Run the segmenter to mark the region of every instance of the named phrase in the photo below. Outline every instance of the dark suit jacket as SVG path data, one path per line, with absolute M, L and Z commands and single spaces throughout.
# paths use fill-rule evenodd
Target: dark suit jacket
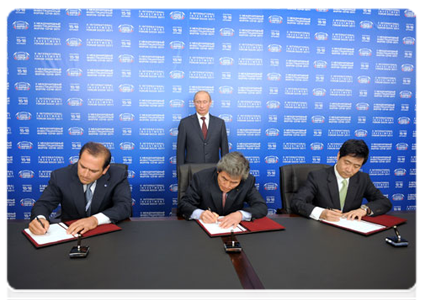
M 229 152 L 228 141 L 225 123 L 223 119 L 210 115 L 207 137 L 205 141 L 196 113 L 181 120 L 178 128 L 177 147 L 177 166 L 190 163 L 216 163 L 220 160 L 219 153 L 223 156 Z
M 304 216 L 309 216 L 315 207 L 340 209 L 339 191 L 337 181 L 335 174 L 334 167 L 310 172 L 306 184 L 300 188 L 295 196 L 291 199 L 291 207 L 293 211 Z M 375 187 L 367 173 L 359 172 L 350 178 L 345 202 L 343 211 L 346 212 L 360 208 L 363 198 L 366 198 L 368 202 L 366 205 L 370 208 L 375 215 L 380 215 L 389 211 L 392 206 L 391 202 Z
M 185 194 L 178 204 L 178 211 L 187 219 L 189 219 L 194 210 L 198 208 L 205 210 L 210 209 L 220 215 L 224 216 L 239 210 L 243 210 L 251 213 L 253 219 L 260 218 L 266 216 L 268 211 L 267 205 L 255 186 L 255 177 L 250 174 L 246 180 L 242 180 L 239 186 L 228 193 L 224 209 L 222 206 L 222 192 L 218 186 L 217 177 L 217 168 L 210 168 L 195 173 Z M 247 203 L 247 207 L 243 206 Z
M 44 190 L 40 198 L 34 205 L 31 212 L 31 220 L 37 216 L 42 215 L 48 218 L 53 210 L 61 203 L 61 219 L 65 221 L 70 220 L 79 219 L 87 217 L 85 210 L 85 199 L 83 185 L 80 181 L 77 175 L 77 164 L 73 164 L 53 171 L 48 185 Z M 97 181 L 91 205 L 91 214 L 102 213 L 108 217 L 114 223 L 131 216 L 132 206 L 132 201 L 130 189 L 127 177 L 127 171 L 119 167 L 111 165 L 106 174 L 100 177 Z

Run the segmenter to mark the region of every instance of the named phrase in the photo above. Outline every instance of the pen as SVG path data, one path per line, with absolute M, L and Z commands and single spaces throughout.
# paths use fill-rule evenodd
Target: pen
M 211 207 L 208 207 L 208 211 L 209 211 L 213 214 L 218 217 L 218 214 L 217 214 L 213 212 L 212 211 L 210 208 Z M 217 224 L 217 220 L 216 218 L 216 222 Z
M 43 229 L 45 229 L 44 225 L 38 217 L 36 217 L 37 221 L 39 222 Z

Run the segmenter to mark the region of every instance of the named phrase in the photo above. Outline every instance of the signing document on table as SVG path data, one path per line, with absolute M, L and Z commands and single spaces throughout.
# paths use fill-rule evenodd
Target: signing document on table
M 250 221 L 256 219 L 262 218 L 267 215 L 268 208 L 263 198 L 255 187 L 255 177 L 249 173 L 250 169 L 248 160 L 239 152 L 231 152 L 223 156 L 216 167 L 200 171 L 194 174 L 185 194 L 178 204 L 178 209 L 187 220 L 201 220 L 205 223 L 216 223 L 218 216 L 224 216 L 220 221 L 219 226 L 223 228 L 235 227 L 242 221 Z
M 360 170 L 367 160 L 369 155 L 369 150 L 365 142 L 361 140 L 350 139 L 343 143 L 337 155 L 337 162 L 334 167 L 326 168 L 310 172 L 306 182 L 298 191 L 291 200 L 291 207 L 294 212 L 299 214 L 316 220 L 337 221 L 344 217 L 350 220 L 355 219 L 361 220 L 364 216 L 377 216 L 385 214 L 391 209 L 392 205 L 389 199 L 384 196 L 380 190 L 375 187 L 368 174 L 360 171 Z M 368 202 L 363 204 L 364 197 Z
M 132 209 L 131 194 L 129 183 L 127 179 L 127 171 L 115 165 L 110 164 L 111 160 L 111 153 L 103 144 L 92 142 L 88 142 L 80 149 L 78 162 L 62 168 L 52 171 L 50 179 L 40 198 L 36 201 L 31 211 L 31 220 L 29 224 L 29 230 L 36 235 L 44 235 L 49 231 L 50 223 L 49 216 L 60 205 L 61 209 L 58 218 L 62 221 L 76 220 L 67 229 L 67 234 L 85 233 L 103 224 L 115 223 L 130 217 Z

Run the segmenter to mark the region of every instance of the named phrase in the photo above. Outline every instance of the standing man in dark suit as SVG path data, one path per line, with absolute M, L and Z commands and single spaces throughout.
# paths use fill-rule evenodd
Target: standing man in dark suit
M 212 103 L 211 97 L 207 91 L 199 91 L 194 96 L 194 103 L 196 110 L 196 114 L 191 115 L 181 120 L 178 128 L 177 147 L 177 166 L 190 163 L 216 163 L 220 160 L 219 153 L 219 149 L 221 158 L 229 152 L 227 133 L 224 120 L 214 116 L 210 115 L 209 110 Z
M 88 142 L 80 150 L 78 163 L 53 171 L 48 185 L 34 205 L 31 212 L 31 221 L 29 225 L 30 231 L 35 234 L 44 234 L 48 231 L 49 223 L 47 219 L 56 207 L 61 203 L 61 220 L 78 220 L 69 226 L 67 234 L 84 233 L 102 224 L 118 222 L 131 216 L 132 202 L 130 188 L 127 178 L 127 171 L 117 166 L 110 166 L 111 152 L 100 143 Z
M 178 209 L 186 219 L 200 219 L 206 223 L 215 223 L 220 215 L 225 217 L 219 220 L 222 228 L 236 227 L 241 221 L 248 221 L 266 216 L 268 211 L 267 205 L 255 186 L 255 177 L 249 173 L 250 169 L 248 160 L 239 152 L 231 152 L 222 157 L 215 168 L 206 169 L 195 173 L 185 194 L 178 205 Z M 246 202 L 248 207 L 243 207 Z
M 333 168 L 327 168 L 315 171 L 309 173 L 307 181 L 305 185 L 301 187 L 291 201 L 291 206 L 294 212 L 317 220 L 321 219 L 332 221 L 338 221 L 342 217 L 361 220 L 361 218 L 367 215 L 372 215 L 374 216 L 384 214 L 390 210 L 392 206 L 391 202 L 375 187 L 367 173 L 359 172 L 361 167 L 366 163 L 369 155 L 369 149 L 364 141 L 351 139 L 346 141 L 342 146 L 337 156 L 337 162 Z M 368 203 L 362 206 L 363 197 L 367 199 Z

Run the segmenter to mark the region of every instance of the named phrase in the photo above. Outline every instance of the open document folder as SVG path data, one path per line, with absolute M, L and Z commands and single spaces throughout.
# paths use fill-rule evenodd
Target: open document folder
M 283 226 L 267 217 L 262 218 L 253 220 L 254 221 L 242 221 L 237 227 L 233 228 L 232 227 L 225 229 L 219 227 L 219 221 L 216 223 L 205 223 L 201 220 L 196 220 L 199 225 L 208 233 L 210 237 L 230 235 L 232 231 L 236 234 L 243 234 L 259 232 L 281 230 L 286 229 Z
M 349 220 L 345 218 L 341 218 L 340 221 L 335 222 L 333 221 L 321 220 L 321 222 L 328 224 L 348 230 L 365 235 L 369 235 L 374 233 L 388 229 L 396 225 L 406 222 L 406 219 L 388 215 L 380 215 L 382 216 L 371 217 L 365 216 L 360 222 L 356 219 L 352 220 Z
M 48 231 L 45 235 L 35 235 L 27 228 L 22 231 L 25 236 L 29 239 L 36 248 L 39 248 L 57 244 L 74 240 L 77 240 L 78 236 L 76 235 L 70 235 L 66 233 L 68 226 L 75 221 L 70 221 L 63 223 L 56 223 L 50 224 Z M 105 224 L 97 226 L 95 229 L 89 231 L 82 235 L 82 238 L 85 238 L 106 233 L 121 230 L 121 228 L 114 224 Z

